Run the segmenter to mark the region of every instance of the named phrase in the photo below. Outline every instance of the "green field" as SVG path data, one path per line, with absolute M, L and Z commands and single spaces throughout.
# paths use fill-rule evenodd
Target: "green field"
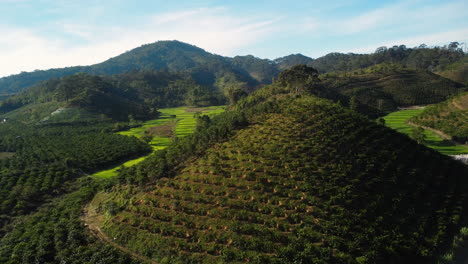
M 401 133 L 405 134 L 410 135 L 414 127 L 410 126 L 405 122 L 410 119 L 410 118 L 419 114 L 424 110 L 422 109 L 413 109 L 409 110 L 402 110 L 394 112 L 384 117 L 386 125 L 391 128 Z M 427 143 L 425 145 L 438 151 L 444 154 L 449 155 L 468 154 L 468 147 L 461 145 L 456 145 L 450 142 L 444 141 L 445 140 L 433 132 L 429 130 L 425 130 L 426 140 Z
M 144 134 L 147 129 L 165 125 L 171 122 L 176 122 L 175 131 L 176 137 L 181 137 L 189 135 L 192 132 L 196 125 L 196 119 L 193 115 L 198 112 L 212 116 L 221 113 L 225 110 L 225 106 L 212 106 L 208 107 L 199 107 L 201 108 L 183 107 L 160 109 L 161 115 L 156 119 L 148 121 L 141 126 L 124 131 L 118 132 L 118 134 L 128 136 L 134 136 L 138 138 L 144 135 Z M 111 169 L 101 171 L 93 174 L 92 176 L 102 178 L 109 178 L 117 175 L 118 170 L 121 166 L 128 167 L 133 166 L 142 161 L 151 154 L 128 161 Z M 169 146 L 172 141 L 172 137 L 154 136 L 150 143 L 154 151 L 161 150 Z

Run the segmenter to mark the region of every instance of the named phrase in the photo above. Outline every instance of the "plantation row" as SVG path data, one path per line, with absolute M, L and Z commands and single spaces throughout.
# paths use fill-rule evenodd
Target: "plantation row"
M 0 125 L 0 152 L 15 152 L 9 157 L 0 159 L 0 198 L 2 202 L 0 206 L 0 213 L 4 215 L 4 219 L 9 219 L 9 216 L 28 213 L 31 209 L 41 204 L 44 200 L 64 192 L 67 187 L 64 183 L 77 177 L 120 161 L 150 151 L 150 147 L 134 138 L 99 132 L 110 128 L 102 125 L 98 126 L 80 127 L 66 126 L 54 127 L 28 126 L 10 121 Z

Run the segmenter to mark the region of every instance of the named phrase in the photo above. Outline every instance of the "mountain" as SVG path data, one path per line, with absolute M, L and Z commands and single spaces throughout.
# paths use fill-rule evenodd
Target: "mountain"
M 428 71 L 410 69 L 398 64 L 388 64 L 384 63 L 364 69 L 358 70 L 352 72 L 330 73 L 322 75 L 321 79 L 326 87 L 350 98 L 355 97 L 360 104 L 366 105 L 384 112 L 391 112 L 402 106 L 430 104 L 440 102 L 465 90 L 464 85 L 445 78 Z
M 154 43 L 145 45 L 124 53 L 101 63 L 89 66 L 68 67 L 68 68 L 45 70 L 39 70 L 28 73 L 24 72 L 20 74 L 14 75 L 8 77 L 0 78 L 0 93 L 16 93 L 40 81 L 69 75 L 81 72 L 96 75 L 110 75 L 124 73 L 133 70 L 166 70 L 172 72 L 188 72 L 192 74 L 194 78 L 202 78 L 211 85 L 216 85 L 221 86 L 225 83 L 237 82 L 247 87 L 254 87 L 260 83 L 252 77 L 243 69 L 235 66 L 229 58 L 209 53 L 195 46 L 177 41 L 159 41 Z
M 134 256 L 155 262 L 218 263 L 435 263 L 438 256 L 448 248 L 453 236 L 466 221 L 467 205 L 466 190 L 468 167 L 419 144 L 406 136 L 384 127 L 338 105 L 311 95 L 317 84 L 315 70 L 299 67 L 283 73 L 276 82 L 239 101 L 236 108 L 212 119 L 200 119 L 198 129 L 193 135 L 175 142 L 171 147 L 156 154 L 135 167 L 123 170 L 119 177 L 121 185 L 99 193 L 87 209 L 85 223 L 101 231 L 115 243 Z M 307 83 L 301 82 L 308 72 L 310 76 Z
M 262 84 L 269 84 L 278 74 L 281 70 L 288 69 L 295 65 L 302 64 L 316 68 L 321 73 L 358 70 L 382 63 L 397 63 L 409 68 L 436 72 L 460 82 L 466 82 L 463 76 L 465 66 L 459 66 L 466 56 L 457 42 L 453 42 L 446 46 L 429 48 L 423 45 L 413 48 L 408 48 L 404 45 L 389 47 L 380 47 L 372 54 L 332 53 L 316 59 L 312 59 L 301 54 L 294 54 L 272 60 L 258 58 L 250 55 L 231 58 L 212 54 L 192 45 L 176 41 L 159 41 L 151 44 L 147 44 L 129 51 L 103 62 L 89 66 L 80 66 L 46 70 L 37 70 L 33 72 L 24 72 L 6 77 L 0 78 L 0 98 L 16 93 L 41 81 L 82 72 L 94 75 L 108 75 L 119 74 L 134 70 L 166 70 L 172 72 L 189 72 L 197 82 L 223 89 L 233 83 L 244 90 L 252 91 Z
M 292 54 L 287 56 L 275 59 L 274 61 L 278 66 L 279 69 L 282 70 L 288 69 L 296 65 L 301 65 L 299 64 L 306 65 L 311 65 L 314 60 L 313 59 L 308 57 L 301 54 Z
M 448 135 L 454 140 L 464 143 L 468 142 L 468 92 L 464 92 L 438 104 L 426 107 L 422 113 L 412 118 L 410 121 L 416 124 L 439 130 Z

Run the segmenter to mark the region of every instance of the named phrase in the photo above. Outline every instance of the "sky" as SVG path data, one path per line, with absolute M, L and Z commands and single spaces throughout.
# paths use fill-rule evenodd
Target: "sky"
M 412 48 L 421 44 L 442 46 L 454 41 L 468 43 L 468 0 L 408 0 L 404 1 L 374 0 L 323 1 L 307 0 L 195 0 L 191 1 L 131 0 L 0 0 L 0 77 L 27 71 L 98 63 L 142 45 L 160 40 L 178 40 L 192 44 L 213 53 L 225 56 L 248 55 L 271 59 L 298 53 L 315 58 L 334 52 L 372 53 L 379 46 L 405 45 Z

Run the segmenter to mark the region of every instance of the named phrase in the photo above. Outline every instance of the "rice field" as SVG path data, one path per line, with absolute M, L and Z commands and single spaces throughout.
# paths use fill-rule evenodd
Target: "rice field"
M 391 128 L 401 133 L 405 134 L 410 135 L 414 127 L 409 125 L 406 123 L 410 118 L 419 114 L 424 110 L 422 109 L 412 109 L 408 110 L 402 110 L 394 112 L 384 117 L 386 125 Z M 426 143 L 425 145 L 438 151 L 446 155 L 455 155 L 464 154 L 468 153 L 468 147 L 461 145 L 457 145 L 447 141 L 442 138 L 433 132 L 429 130 L 424 130 L 426 137 Z
M 224 106 L 196 107 L 181 107 L 160 109 L 161 115 L 156 119 L 144 122 L 142 126 L 119 132 L 117 134 L 128 136 L 134 136 L 139 138 L 145 134 L 145 130 L 159 126 L 163 126 L 175 121 L 175 137 L 183 137 L 192 133 L 196 125 L 195 113 L 197 112 L 211 116 L 221 113 L 225 110 Z M 95 173 L 91 176 L 101 178 L 109 178 L 117 175 L 118 171 L 121 166 L 126 167 L 134 166 L 142 161 L 151 154 L 128 161 L 120 165 L 113 168 Z M 170 145 L 173 139 L 171 137 L 161 136 L 154 136 L 150 143 L 154 153 L 154 151 L 162 150 Z

